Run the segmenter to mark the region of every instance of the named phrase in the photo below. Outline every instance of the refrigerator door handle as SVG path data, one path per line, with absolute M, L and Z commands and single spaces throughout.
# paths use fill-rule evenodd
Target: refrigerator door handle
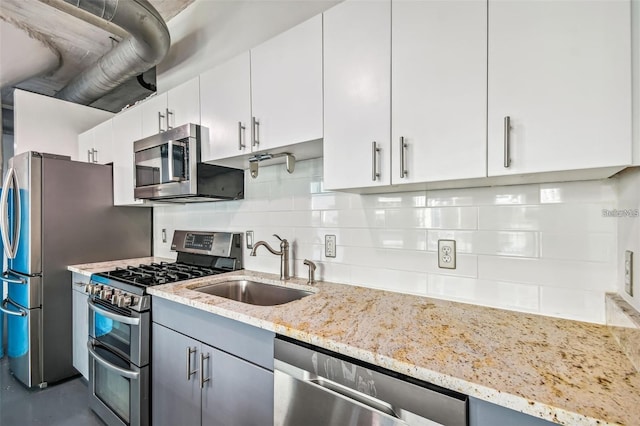
M 13 284 L 27 284 L 27 279 L 19 275 L 15 274 L 10 271 L 4 271 L 0 277 L 0 281 L 2 281 Z M 16 277 L 18 278 L 8 278 L 12 275 Z
M 0 231 L 5 253 L 8 259 L 14 259 L 17 253 L 18 247 L 21 223 L 21 203 L 18 184 L 15 169 L 11 167 L 7 173 L 3 186 L 3 191 L 0 200 L 0 214 L 2 218 L 0 221 Z M 15 204 L 14 218 L 15 216 L 13 234 L 14 239 L 12 243 L 9 239 L 9 226 L 8 197 L 10 187 L 13 187 Z
M 27 311 L 22 308 L 17 304 L 10 299 L 6 297 L 2 302 L 0 306 L 0 312 L 6 313 L 7 315 L 24 317 L 28 315 Z M 8 309 L 6 305 L 10 304 L 18 310 L 17 312 L 13 310 Z

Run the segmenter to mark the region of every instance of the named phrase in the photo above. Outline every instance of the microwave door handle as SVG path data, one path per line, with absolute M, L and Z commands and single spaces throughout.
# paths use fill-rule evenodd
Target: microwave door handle
M 94 347 L 90 340 L 87 343 L 87 348 L 89 353 L 95 360 L 106 368 L 119 375 L 123 377 L 135 380 L 139 379 L 140 373 L 138 372 L 128 370 L 117 366 L 109 362 L 105 359 L 101 357 L 95 352 Z
M 179 146 L 184 150 L 185 145 L 179 142 L 173 141 L 169 141 L 167 145 L 168 145 L 168 169 L 169 181 L 175 182 L 179 182 L 185 179 L 181 176 L 176 176 L 174 168 L 174 149 L 173 151 L 174 146 Z M 183 155 L 184 157 L 184 151 Z

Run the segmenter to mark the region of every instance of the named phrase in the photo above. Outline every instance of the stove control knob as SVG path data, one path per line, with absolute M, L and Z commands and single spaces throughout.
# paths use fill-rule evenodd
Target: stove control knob
M 112 290 L 110 289 L 104 289 L 100 291 L 100 299 L 105 300 L 110 300 L 112 294 Z
M 95 285 L 89 284 L 87 284 L 84 291 L 87 293 L 92 294 L 92 290 L 94 286 Z
M 119 307 L 128 307 L 130 306 L 132 301 L 132 297 L 130 296 L 125 296 L 127 295 L 123 296 L 122 297 L 121 303 L 118 304 Z
M 132 297 L 131 306 L 135 306 L 138 305 L 139 301 L 139 297 Z

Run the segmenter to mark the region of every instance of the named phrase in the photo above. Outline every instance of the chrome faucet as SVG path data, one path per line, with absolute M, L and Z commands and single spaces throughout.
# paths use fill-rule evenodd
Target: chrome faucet
M 308 259 L 305 259 L 303 263 L 304 263 L 304 265 L 308 266 L 309 270 L 308 280 L 307 284 L 314 284 L 315 282 L 315 276 L 316 264 L 312 261 Z
M 263 246 L 271 253 L 281 257 L 280 268 L 280 280 L 287 280 L 290 278 L 289 271 L 289 244 L 287 240 L 279 237 L 278 235 L 274 234 L 274 236 L 280 240 L 280 251 L 274 250 L 269 244 L 264 241 L 259 241 L 254 244 L 250 255 L 255 256 L 258 247 Z

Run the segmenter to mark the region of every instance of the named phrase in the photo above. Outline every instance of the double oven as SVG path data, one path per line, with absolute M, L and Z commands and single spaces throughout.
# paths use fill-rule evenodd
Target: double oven
M 87 344 L 89 356 L 90 407 L 109 425 L 150 425 L 149 413 L 150 347 L 151 313 L 149 300 L 150 296 L 124 294 L 122 290 L 114 295 L 119 289 L 109 288 L 108 281 L 104 277 L 94 276 L 87 288 L 90 294 L 87 301 L 89 310 L 89 334 Z M 117 302 L 130 297 L 129 307 L 124 301 Z M 132 306 L 136 298 L 138 303 Z M 115 303 L 110 303 L 115 298 Z
M 150 263 L 94 274 L 86 288 L 89 313 L 88 335 L 90 407 L 108 426 L 146 426 L 150 424 L 151 384 L 152 367 L 151 362 L 151 298 L 145 290 L 151 286 L 204 277 L 241 269 L 242 265 L 241 234 L 216 232 L 175 231 L 171 248 L 179 253 L 176 262 Z

